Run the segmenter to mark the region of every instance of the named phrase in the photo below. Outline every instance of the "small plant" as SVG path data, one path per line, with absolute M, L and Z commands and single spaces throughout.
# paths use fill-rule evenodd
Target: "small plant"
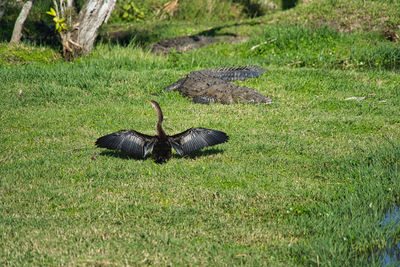
M 66 19 L 65 18 L 61 18 L 57 16 L 56 11 L 52 8 L 50 8 L 50 11 L 47 11 L 46 14 L 48 14 L 54 17 L 53 20 L 55 22 L 56 26 L 56 30 L 59 32 L 60 32 L 67 29 L 67 26 L 65 22 Z

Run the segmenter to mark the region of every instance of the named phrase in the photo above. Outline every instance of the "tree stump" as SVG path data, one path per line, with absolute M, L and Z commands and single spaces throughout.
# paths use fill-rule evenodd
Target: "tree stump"
M 66 9 L 62 7 L 63 2 L 61 0 L 60 10 L 58 10 L 58 6 L 56 4 L 56 11 L 58 16 L 67 19 L 69 29 L 60 32 L 63 49 L 63 57 L 68 60 L 83 54 L 88 54 L 92 49 L 97 36 L 97 32 L 101 25 L 107 22 L 113 10 L 117 0 L 91 0 L 87 1 L 80 11 L 77 17 L 73 17 L 73 0 L 68 0 Z

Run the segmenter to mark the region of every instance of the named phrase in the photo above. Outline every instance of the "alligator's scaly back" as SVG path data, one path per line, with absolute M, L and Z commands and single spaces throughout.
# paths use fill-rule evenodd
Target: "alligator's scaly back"
M 215 78 L 219 78 L 225 81 L 245 80 L 251 78 L 255 78 L 267 71 L 257 66 L 235 66 L 233 67 L 225 67 L 210 69 L 209 69 L 202 70 L 198 71 L 208 76 L 214 77 Z
M 261 103 L 268 104 L 273 103 L 271 99 L 258 93 L 258 92 L 252 89 L 231 84 L 228 82 L 238 80 L 244 80 L 257 77 L 267 71 L 257 66 L 235 66 L 233 67 L 225 67 L 210 69 L 206 69 L 189 73 L 186 77 L 179 80 L 173 84 L 164 88 L 165 91 L 170 91 L 177 90 L 185 96 L 192 98 L 194 102 L 198 103 L 207 104 L 211 102 L 219 102 L 228 104 L 238 102 L 245 102 L 258 104 Z

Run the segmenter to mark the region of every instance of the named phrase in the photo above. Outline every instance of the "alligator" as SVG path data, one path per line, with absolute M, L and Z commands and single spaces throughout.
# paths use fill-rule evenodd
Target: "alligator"
M 262 95 L 253 89 L 245 87 L 241 87 L 228 82 L 239 80 L 245 80 L 249 78 L 254 78 L 267 71 L 266 70 L 257 66 L 235 66 L 233 67 L 223 67 L 211 69 L 207 69 L 190 72 L 187 76 L 168 86 L 163 89 L 165 91 L 178 91 L 183 95 L 192 99 L 196 103 L 206 104 L 218 102 L 226 104 L 241 102 L 259 104 L 268 104 L 272 103 L 272 99 Z

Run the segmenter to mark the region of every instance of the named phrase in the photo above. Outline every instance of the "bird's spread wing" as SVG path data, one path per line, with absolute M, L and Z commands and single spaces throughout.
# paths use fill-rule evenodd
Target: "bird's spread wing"
M 205 147 L 211 146 L 222 143 L 226 142 L 229 138 L 226 133 L 216 130 L 201 128 L 191 128 L 183 132 L 169 137 L 169 140 L 172 146 L 177 152 L 178 154 L 182 156 L 201 149 Z
M 140 157 L 144 158 L 152 149 L 156 140 L 155 136 L 151 136 L 140 133 L 133 130 L 122 130 L 120 131 L 103 136 L 97 139 L 96 143 L 95 143 L 97 147 L 106 148 L 116 150 L 120 150 L 128 154 L 136 157 Z

